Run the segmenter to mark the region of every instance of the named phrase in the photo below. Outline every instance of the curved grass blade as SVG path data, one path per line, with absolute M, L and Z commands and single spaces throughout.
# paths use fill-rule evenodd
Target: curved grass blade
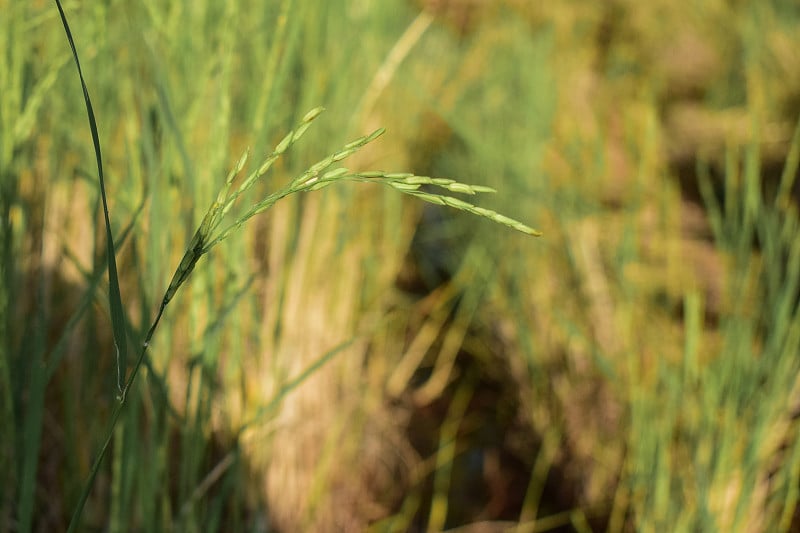
M 117 387 L 121 394 L 127 365 L 127 349 L 124 314 L 121 299 L 115 255 L 115 248 L 111 228 L 105 186 L 99 137 L 95 118 L 87 87 L 85 82 L 73 38 L 63 9 L 60 0 L 55 0 L 73 55 L 83 91 L 97 164 L 100 189 L 102 200 L 106 233 L 108 271 L 109 281 L 109 301 L 116 354 L 117 368 Z

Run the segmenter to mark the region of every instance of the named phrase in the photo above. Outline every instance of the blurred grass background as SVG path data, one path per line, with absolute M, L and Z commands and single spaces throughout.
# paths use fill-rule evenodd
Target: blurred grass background
M 260 197 L 352 138 L 384 125 L 390 132 L 349 166 L 410 171 L 494 186 L 500 193 L 480 203 L 543 229 L 545 237 L 533 240 L 479 219 L 414 202 L 382 188 L 345 185 L 283 201 L 205 258 L 169 310 L 150 350 L 150 367 L 136 385 L 82 520 L 86 531 L 436 531 L 468 526 L 474 531 L 787 531 L 800 529 L 799 342 L 800 239 L 797 220 L 800 92 L 800 10 L 792 1 L 704 1 L 685 6 L 666 1 L 550 2 L 457 0 L 142 2 L 65 2 L 98 119 L 115 231 L 131 338 L 140 340 L 203 212 L 244 147 L 265 155 L 304 113 L 318 104 L 329 109 L 253 195 Z M 114 399 L 116 375 L 105 294 L 104 247 L 92 151 L 80 90 L 54 4 L 0 0 L 0 275 L 0 530 L 47 531 L 65 528 L 103 436 Z

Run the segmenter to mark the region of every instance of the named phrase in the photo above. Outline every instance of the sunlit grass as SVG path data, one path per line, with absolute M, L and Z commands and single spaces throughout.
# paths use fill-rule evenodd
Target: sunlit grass
M 521 531 L 570 525 L 577 530 L 709 529 L 779 531 L 795 527 L 800 456 L 797 435 L 797 221 L 792 194 L 800 143 L 791 137 L 796 120 L 796 9 L 777 1 L 744 7 L 709 1 L 690 9 L 661 1 L 646 8 L 622 2 L 535 5 L 521 2 L 430 4 L 423 15 L 407 2 L 287 2 L 66 4 L 98 115 L 129 337 L 141 343 L 165 295 L 173 296 L 113 438 L 83 519 L 84 526 L 120 530 L 265 530 L 268 522 L 287 530 L 444 528 L 478 520 L 520 522 Z M 0 121 L 0 253 L 0 415 L 6 428 L 0 443 L 0 529 L 64 528 L 80 493 L 118 394 L 107 304 L 99 202 L 80 94 L 52 5 L 0 1 Z M 546 236 L 536 241 L 468 213 L 515 226 L 496 212 L 541 228 Z M 510 409 L 515 411 L 502 442 L 479 440 Z M 294 133 L 307 111 L 323 103 L 327 109 L 294 145 Z M 383 126 L 390 133 L 351 152 L 348 143 Z M 509 491 L 487 482 L 520 479 Z M 478 505 L 463 496 L 474 493 L 488 496 Z M 513 468 L 495 458 L 514 455 Z

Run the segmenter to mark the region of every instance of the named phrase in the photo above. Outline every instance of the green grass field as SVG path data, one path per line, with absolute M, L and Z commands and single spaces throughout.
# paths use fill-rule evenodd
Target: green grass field
M 798 219 L 800 142 L 800 10 L 791 1 L 737 2 L 575 2 L 383 0 L 63 3 L 96 117 L 118 276 L 109 276 L 106 230 L 95 156 L 80 80 L 55 2 L 0 0 L 0 531 L 518 531 L 796 531 L 800 526 L 800 223 Z M 108 299 L 118 281 L 121 308 Z

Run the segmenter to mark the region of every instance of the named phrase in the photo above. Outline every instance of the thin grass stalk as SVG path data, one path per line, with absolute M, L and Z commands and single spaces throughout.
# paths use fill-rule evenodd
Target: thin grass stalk
M 272 125 L 265 120 L 276 115 L 274 107 L 279 90 L 288 77 L 287 66 L 291 64 L 289 57 L 294 48 L 297 24 L 295 22 L 296 18 L 292 14 L 294 0 L 281 0 L 278 16 L 275 19 L 272 35 L 273 40 L 268 52 L 259 93 L 259 97 L 255 105 L 252 128 L 257 135 L 265 135 Z
M 562 436 L 559 428 L 553 426 L 544 436 L 542 443 L 536 455 L 529 481 L 523 500 L 519 518 L 519 522 L 536 522 L 548 474 L 553 464 Z M 518 530 L 524 530 L 521 526 Z
M 15 412 L 15 406 L 19 405 L 15 393 L 15 383 L 25 383 L 24 374 L 20 375 L 13 361 L 15 352 L 11 336 L 13 314 L 10 310 L 16 296 L 14 250 L 15 244 L 13 224 L 11 218 L 12 210 L 18 199 L 18 179 L 16 173 L 14 151 L 19 140 L 13 133 L 22 113 L 23 78 L 24 60 L 30 44 L 17 21 L 28 14 L 29 4 L 5 2 L 3 19 L 0 23 L 0 56 L 5 60 L 0 72 L 0 416 L 4 422 L 4 437 L 0 443 L 0 524 L 9 524 L 14 518 L 16 502 L 19 506 L 19 487 L 22 463 L 27 461 L 17 453 L 21 427 Z
M 25 532 L 32 530 L 33 511 L 36 498 L 36 483 L 44 413 L 44 399 L 46 384 L 46 371 L 44 363 L 44 358 L 47 318 L 45 312 L 43 289 L 40 285 L 37 296 L 38 304 L 36 317 L 34 318 L 33 345 L 31 346 L 30 379 L 28 383 L 28 396 L 22 430 L 22 453 L 19 477 L 18 510 L 18 516 L 19 530 Z
M 6 265 L 11 265 L 10 256 L 11 243 L 8 216 L 7 196 L 3 194 L 3 198 L 0 202 L 0 415 L 5 422 L 6 430 L 4 441 L 0 446 L 0 484 L 3 488 L 0 494 L 0 524 L 11 520 L 13 495 L 13 489 L 16 485 L 16 464 L 14 447 L 17 437 L 16 431 L 17 423 L 14 413 L 14 402 L 12 384 L 11 356 L 12 350 L 9 334 L 10 315 L 8 311 L 11 294 L 11 273 L 6 270 Z M 0 176 L 0 180 L 4 180 L 5 176 Z
M 800 166 L 800 115 L 796 122 L 789 149 L 780 179 L 777 193 L 774 202 L 774 206 L 782 210 L 787 210 L 790 206 L 790 196 L 797 176 L 798 166 Z
M 427 531 L 443 531 L 447 520 L 449 496 L 452 479 L 458 439 L 458 433 L 475 390 L 474 376 L 463 380 L 457 389 L 449 406 L 447 416 L 440 430 L 439 445 L 436 455 L 436 468 L 434 476 L 433 493 L 427 524 Z
M 6 430 L 5 437 L 0 445 L 0 484 L 3 488 L 0 494 L 0 524 L 10 519 L 13 498 L 12 487 L 16 486 L 16 464 L 14 447 L 17 437 L 16 431 L 17 423 L 14 408 L 13 381 L 11 364 L 12 344 L 10 336 L 10 321 L 9 304 L 13 299 L 13 272 L 8 267 L 13 264 L 11 260 L 13 244 L 10 220 L 10 206 L 12 199 L 9 184 L 11 177 L 0 171 L 0 186 L 2 190 L 0 201 L 0 416 L 5 422 Z
M 389 52 L 367 88 L 364 92 L 351 117 L 350 130 L 355 124 L 360 124 L 371 114 L 378 99 L 384 92 L 392 79 L 396 74 L 400 65 L 419 41 L 433 21 L 433 16 L 425 10 L 422 10 L 408 27 Z
M 114 450 L 112 455 L 110 507 L 109 514 L 109 529 L 110 533 L 118 533 L 125 530 L 125 524 L 127 517 L 124 509 L 125 505 L 122 486 L 125 478 L 124 464 L 128 459 L 125 453 L 125 448 L 124 444 L 125 436 L 126 421 L 123 419 L 121 423 L 117 426 L 114 441 Z
M 800 497 L 800 438 L 797 438 L 798 429 L 795 427 L 795 437 L 794 442 L 789 451 L 788 458 L 784 466 L 783 473 L 785 477 L 784 486 L 784 496 L 780 504 L 781 509 L 780 516 L 777 523 L 779 531 L 789 531 L 792 525 Z M 795 386 L 794 391 L 798 390 L 797 384 L 800 383 L 800 377 L 795 379 Z M 800 332 L 800 327 L 795 329 Z

